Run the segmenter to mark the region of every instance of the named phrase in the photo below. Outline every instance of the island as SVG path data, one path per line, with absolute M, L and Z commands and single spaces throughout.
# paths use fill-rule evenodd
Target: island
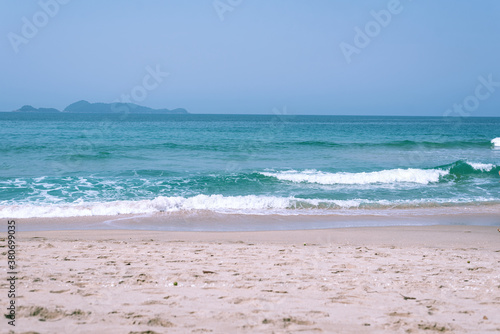
M 151 114 L 185 114 L 189 113 L 183 108 L 179 108 L 171 110 L 167 109 L 154 109 L 147 107 L 142 106 L 132 103 L 124 103 L 120 102 L 110 103 L 90 103 L 84 100 L 82 100 L 71 104 L 64 109 L 64 112 L 91 113 L 126 113 Z
M 116 102 L 114 103 L 92 103 L 82 100 L 71 104 L 62 111 L 54 108 L 35 108 L 30 105 L 26 105 L 13 112 L 27 112 L 50 113 L 120 113 L 143 114 L 188 114 L 187 110 L 183 108 L 169 109 L 155 109 L 131 103 Z
M 14 111 L 17 112 L 35 112 L 50 113 L 54 113 L 61 112 L 57 109 L 53 108 L 34 108 L 33 106 L 29 105 L 24 105 L 24 106 L 17 110 Z

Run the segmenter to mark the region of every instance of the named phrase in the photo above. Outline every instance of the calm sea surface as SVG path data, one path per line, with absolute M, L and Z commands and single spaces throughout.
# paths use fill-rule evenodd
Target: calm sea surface
M 299 215 L 358 214 L 368 210 L 381 210 L 387 213 L 399 208 L 422 209 L 431 207 L 486 206 L 500 203 L 500 147 L 495 145 L 495 138 L 500 137 L 500 118 L 464 118 L 310 116 L 246 115 L 129 115 L 0 113 L 0 218 L 89 216 L 98 215 L 211 212 L 220 213 Z

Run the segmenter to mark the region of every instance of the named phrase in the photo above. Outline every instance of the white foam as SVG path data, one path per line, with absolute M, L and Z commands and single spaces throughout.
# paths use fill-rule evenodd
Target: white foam
M 276 178 L 280 180 L 284 180 L 299 183 L 303 182 L 329 185 L 334 184 L 348 184 L 352 185 L 356 184 L 391 183 L 409 183 L 428 184 L 434 182 L 438 182 L 440 177 L 449 174 L 449 171 L 436 169 L 425 170 L 421 169 L 413 169 L 399 169 L 385 170 L 373 172 L 351 173 L 345 172 L 333 173 L 329 173 L 313 170 L 307 170 L 300 172 L 294 170 L 277 172 L 262 172 L 261 174 L 267 176 Z
M 468 166 L 469 165 L 476 170 L 486 171 L 487 172 L 492 170 L 497 165 L 491 164 L 477 163 L 471 162 L 467 162 Z
M 491 142 L 495 148 L 500 148 L 500 137 L 499 137 L 492 139 Z
M 292 197 L 283 197 L 248 195 L 249 196 L 198 195 L 191 197 L 167 197 L 161 196 L 151 200 L 129 201 L 116 201 L 100 203 L 96 202 L 85 202 L 81 200 L 66 204 L 45 204 L 35 205 L 31 204 L 21 205 L 8 205 L 0 206 L 0 218 L 65 217 L 92 216 L 110 216 L 128 214 L 150 214 L 162 212 L 170 212 L 204 210 L 220 213 L 259 214 L 281 213 L 294 214 L 290 211 L 298 210 L 302 211 L 307 210 L 342 209 L 357 208 L 363 203 L 368 203 L 369 201 L 359 199 L 347 200 L 300 199 Z
M 408 200 L 391 201 L 383 200 L 374 201 L 363 199 L 337 200 L 309 199 L 302 199 L 291 197 L 260 196 L 252 195 L 244 196 L 199 195 L 188 198 L 180 197 L 158 197 L 152 200 L 128 201 L 117 201 L 100 203 L 96 202 L 85 202 L 81 199 L 73 203 L 63 204 L 44 204 L 8 205 L 0 206 L 0 218 L 35 218 L 98 216 L 111 216 L 131 214 L 153 214 L 163 212 L 181 212 L 204 211 L 227 214 L 240 214 L 263 215 L 275 214 L 282 215 L 306 215 L 313 214 L 317 215 L 334 214 L 339 212 L 346 213 L 344 210 L 356 208 L 394 207 L 403 206 L 417 207 L 423 204 L 458 203 L 466 203 L 480 201 L 486 202 L 497 200 L 493 198 L 436 199 Z
M 85 202 L 81 200 L 70 204 L 20 205 L 8 205 L 0 207 L 0 218 L 14 217 L 21 218 L 44 217 L 61 217 L 92 216 L 149 213 L 170 212 L 185 210 L 258 210 L 272 208 L 285 208 L 290 204 L 290 200 L 286 198 L 259 196 L 245 196 L 225 197 L 221 195 L 200 195 L 189 198 L 179 197 L 165 197 L 161 196 L 151 200 L 127 201 L 116 201 L 100 203 L 96 202 Z

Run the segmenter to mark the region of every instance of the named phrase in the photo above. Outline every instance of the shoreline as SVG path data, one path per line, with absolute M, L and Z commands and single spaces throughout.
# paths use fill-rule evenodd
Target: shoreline
M 235 231 L 274 231 L 330 229 L 363 227 L 455 225 L 466 226 L 500 226 L 500 206 L 495 204 L 490 206 L 465 206 L 457 208 L 430 208 L 408 209 L 340 211 L 334 214 L 324 215 L 305 214 L 289 215 L 270 214 L 264 215 L 217 213 L 210 211 L 203 211 L 105 216 L 56 217 L 50 218 L 3 218 L 7 220 L 15 220 L 19 231 L 81 230 L 123 230 L 174 231 L 226 232 Z M 6 232 L 6 224 L 1 224 L 0 232 Z
M 225 208 L 223 203 L 222 207 L 212 206 L 197 206 L 193 204 L 194 208 L 186 208 L 181 205 L 163 209 L 151 202 L 163 196 L 159 196 L 153 200 L 120 201 L 100 202 L 33 205 L 28 203 L 13 205 L 0 205 L 0 219 L 7 219 L 14 218 L 31 220 L 36 219 L 46 220 L 51 219 L 90 219 L 121 220 L 128 217 L 154 217 L 177 220 L 194 218 L 207 219 L 230 217 L 323 217 L 343 217 L 348 219 L 366 216 L 383 217 L 412 217 L 416 218 L 430 216 L 451 216 L 475 214 L 479 215 L 496 214 L 500 215 L 500 202 L 436 203 L 409 204 L 405 205 L 396 203 L 392 205 L 386 204 L 372 207 L 363 205 L 356 207 L 323 208 L 313 207 L 307 208 L 297 207 L 279 208 L 275 207 L 245 208 L 245 202 L 237 203 L 242 207 L 238 209 L 229 207 Z M 109 209 L 118 203 L 125 207 Z M 139 205 L 143 205 L 129 211 L 129 206 Z M 246 196 L 235 196 L 240 200 Z

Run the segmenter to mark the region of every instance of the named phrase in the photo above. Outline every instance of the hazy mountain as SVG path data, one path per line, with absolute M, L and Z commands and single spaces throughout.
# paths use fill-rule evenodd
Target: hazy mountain
M 154 109 L 146 107 L 131 103 L 90 103 L 84 100 L 81 100 L 70 105 L 65 108 L 64 112 L 92 113 L 125 113 L 148 114 L 186 114 L 188 113 L 184 108 L 179 108 L 171 110 L 167 109 Z
M 184 108 L 171 109 L 173 110 L 165 109 L 154 109 L 131 103 L 90 103 L 84 100 L 82 100 L 71 104 L 65 108 L 63 112 L 74 113 L 121 113 L 144 114 L 189 114 Z M 15 111 L 16 112 L 29 112 L 52 113 L 62 112 L 54 108 L 35 108 L 30 105 L 26 105 Z
M 24 105 L 24 106 L 17 110 L 14 111 L 19 112 L 38 112 L 51 113 L 55 113 L 60 112 L 60 111 L 54 108 L 34 108 L 33 106 L 29 105 Z

